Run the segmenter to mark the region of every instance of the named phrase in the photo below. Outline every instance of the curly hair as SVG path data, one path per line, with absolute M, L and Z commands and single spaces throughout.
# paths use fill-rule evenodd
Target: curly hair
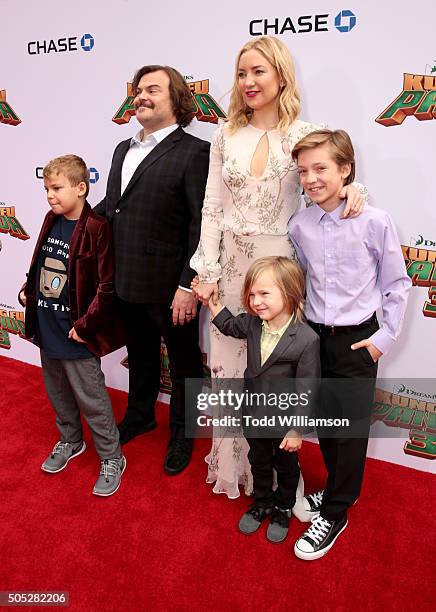
M 165 72 L 169 78 L 169 90 L 173 111 L 177 122 L 180 126 L 185 127 L 190 124 L 195 114 L 195 109 L 191 92 L 186 82 L 181 74 L 175 69 L 169 66 L 157 65 L 146 65 L 137 70 L 133 78 L 132 85 L 133 95 L 136 95 L 136 91 L 139 83 L 142 77 L 147 74 L 159 71 Z

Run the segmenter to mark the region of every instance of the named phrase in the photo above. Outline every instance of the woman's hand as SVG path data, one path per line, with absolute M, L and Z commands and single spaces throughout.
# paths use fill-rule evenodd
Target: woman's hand
M 362 213 L 365 203 L 365 197 L 354 184 L 350 184 L 343 187 L 339 195 L 341 199 L 347 199 L 346 206 L 341 218 L 354 217 L 358 216 Z
M 217 304 L 218 300 L 218 282 L 208 283 L 199 282 L 194 284 L 195 278 L 191 285 L 191 286 L 197 297 L 206 307 L 211 299 L 213 304 Z

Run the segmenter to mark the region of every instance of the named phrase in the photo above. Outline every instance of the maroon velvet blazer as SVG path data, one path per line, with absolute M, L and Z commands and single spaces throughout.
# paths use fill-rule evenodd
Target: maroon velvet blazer
M 68 268 L 69 301 L 71 320 L 78 335 L 85 340 L 90 351 L 100 357 L 109 353 L 125 345 L 126 338 L 120 315 L 118 314 L 113 280 L 114 274 L 114 261 L 111 228 L 106 220 L 92 211 L 90 205 L 86 202 L 72 236 L 69 253 Z M 37 266 L 40 250 L 57 217 L 53 212 L 49 211 L 44 220 L 34 251 L 26 282 L 23 288 L 26 296 L 25 332 L 26 338 L 33 339 L 36 331 L 36 310 Z

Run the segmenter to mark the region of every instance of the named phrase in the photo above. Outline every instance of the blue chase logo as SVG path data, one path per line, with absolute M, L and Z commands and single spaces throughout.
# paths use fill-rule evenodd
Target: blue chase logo
M 82 36 L 80 43 L 83 50 L 87 52 L 91 51 L 93 49 L 95 42 L 94 38 L 91 34 L 87 33 Z
M 97 183 L 100 177 L 98 170 L 94 167 L 90 167 L 88 170 L 89 170 L 89 181 L 92 185 L 93 184 Z
M 341 32 L 348 32 L 355 27 L 357 21 L 355 15 L 352 11 L 348 10 L 343 10 L 336 15 L 334 22 L 336 29 Z

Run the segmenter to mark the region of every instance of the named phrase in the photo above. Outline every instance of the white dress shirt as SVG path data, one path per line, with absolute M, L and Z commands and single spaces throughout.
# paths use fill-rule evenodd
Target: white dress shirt
M 143 141 L 142 136 L 143 130 L 140 130 L 131 140 L 130 147 L 125 156 L 122 168 L 121 185 L 121 194 L 123 194 L 135 171 L 139 165 L 145 158 L 161 141 L 178 128 L 178 124 L 173 124 L 149 134 Z

